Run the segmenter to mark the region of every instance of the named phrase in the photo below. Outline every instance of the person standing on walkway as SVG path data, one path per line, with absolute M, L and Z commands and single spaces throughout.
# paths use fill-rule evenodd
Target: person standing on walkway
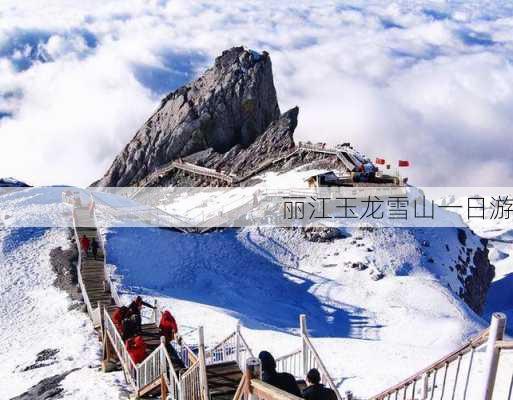
M 261 351 L 258 356 L 261 362 L 262 372 L 262 381 L 285 391 L 296 396 L 301 397 L 301 392 L 293 375 L 283 372 L 280 373 L 276 371 L 276 363 L 274 357 L 267 351 Z
M 88 237 L 84 234 L 80 240 L 80 243 L 82 250 L 86 257 L 87 257 L 90 245 L 90 241 Z
M 91 247 L 93 256 L 96 261 L 97 257 L 99 245 L 98 240 L 97 242 L 96 238 L 93 238 L 91 242 Z
M 319 371 L 315 367 L 308 372 L 306 378 L 308 386 L 303 392 L 304 399 L 309 400 L 337 400 L 337 397 L 334 391 L 330 388 L 325 387 L 324 385 L 320 383 L 321 379 Z
M 177 333 L 178 329 L 176 321 L 169 310 L 165 310 L 162 315 L 160 321 L 159 325 L 161 336 L 165 337 L 167 342 L 171 342 L 175 337 Z
M 140 332 L 141 330 L 141 311 L 143 306 L 150 307 L 148 308 L 155 309 L 155 307 L 150 304 L 143 301 L 141 297 L 142 296 L 137 296 L 135 300 L 131 302 L 129 306 L 128 306 L 131 318 L 132 317 L 134 317 L 137 327 L 137 331 Z

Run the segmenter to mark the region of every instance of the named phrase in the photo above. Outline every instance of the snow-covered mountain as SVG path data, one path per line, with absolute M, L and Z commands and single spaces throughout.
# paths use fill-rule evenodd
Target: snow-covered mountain
M 18 180 L 10 177 L 8 178 L 0 178 L 0 187 L 29 187 L 29 185 L 24 182 Z
M 108 258 L 125 302 L 137 293 L 148 299 L 156 298 L 173 311 L 183 332 L 200 324 L 205 327 L 207 343 L 214 343 L 232 330 L 237 320 L 241 321 L 244 334 L 253 350 L 267 349 L 280 356 L 298 345 L 297 330 L 299 313 L 306 313 L 314 342 L 341 391 L 352 390 L 360 397 L 372 395 L 453 349 L 487 325 L 458 295 L 462 286 L 456 270 L 450 270 L 463 255 L 484 248 L 481 240 L 466 229 L 464 246 L 459 229 L 345 229 L 341 238 L 323 243 L 309 241 L 301 230 L 251 228 L 216 231 L 204 234 L 191 234 L 156 228 L 120 228 L 105 230 Z M 123 395 L 123 379 L 121 373 L 103 374 L 98 371 L 101 350 L 90 323 L 71 298 L 53 285 L 58 274 L 52 269 L 50 251 L 58 245 L 65 249 L 71 246 L 66 229 L 15 229 L 14 222 L 23 220 L 29 214 L 64 219 L 72 217 L 56 190 L 29 188 L 5 196 L 0 204 L 0 211 L 11 215 L 12 224 L 2 231 L 1 242 L 2 293 L 2 325 L 11 327 L 0 332 L 2 347 L 0 382 L 8 384 L 8 398 L 22 393 L 46 378 L 64 375 L 59 385 L 52 381 L 48 386 L 62 390 L 63 398 L 117 398 Z M 298 171 L 290 171 L 284 179 L 289 179 Z
M 500 301 L 485 302 L 493 274 L 485 241 L 467 228 L 414 229 L 398 228 L 376 229 L 362 228 L 340 229 L 333 239 L 319 242 L 302 229 L 262 228 L 225 229 L 199 235 L 155 228 L 123 228 L 107 220 L 111 227 L 103 231 L 107 248 L 107 256 L 124 302 L 136 294 L 157 299 L 172 310 L 182 330 L 203 324 L 210 345 L 231 331 L 238 319 L 253 350 L 267 349 L 280 356 L 297 346 L 298 315 L 305 312 L 313 339 L 341 391 L 351 390 L 360 397 L 369 396 L 398 381 L 460 345 L 487 325 L 485 317 Z M 294 153 L 294 157 L 282 158 L 295 148 L 293 136 L 299 110 L 295 108 L 280 116 L 268 56 L 235 47 L 218 58 L 214 67 L 191 84 L 170 94 L 118 157 L 98 185 L 140 184 L 156 173 L 151 185 L 205 186 L 214 184 L 211 180 L 194 177 L 180 169 L 159 170 L 172 161 L 185 162 L 233 177 L 263 165 L 246 184 L 296 188 L 306 187 L 305 177 L 311 172 L 340 167 L 340 161 L 334 156 Z M 46 385 L 66 398 L 115 398 L 124 396 L 121 374 L 99 374 L 100 347 L 93 331 L 76 300 L 55 287 L 64 274 L 51 259 L 52 248 L 72 249 L 67 228 L 22 228 L 18 226 L 45 226 L 45 221 L 57 221 L 54 226 L 67 226 L 71 221 L 71 210 L 61 202 L 61 188 L 24 188 L 1 196 L 0 214 L 4 228 L 0 233 L 1 325 L 11 327 L 0 331 L 0 386 L 8 386 L 8 398 Z M 491 255 L 498 264 L 506 260 L 504 248 L 494 244 Z M 203 201 L 192 194 L 185 200 L 189 204 Z M 127 200 L 106 194 L 116 204 Z M 97 205 L 98 219 L 108 218 Z M 511 307 L 508 299 L 502 308 Z M 231 127 L 226 137 L 224 127 Z

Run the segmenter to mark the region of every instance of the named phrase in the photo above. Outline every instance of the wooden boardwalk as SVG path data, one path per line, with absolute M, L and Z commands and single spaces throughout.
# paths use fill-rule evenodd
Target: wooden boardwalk
M 77 272 L 80 289 L 89 315 L 102 343 L 103 351 L 102 369 L 106 372 L 117 369 L 123 371 L 127 382 L 133 391 L 133 398 L 160 397 L 167 400 L 217 400 L 240 399 L 246 383 L 244 372 L 249 359 L 254 360 L 254 355 L 241 334 L 239 325 L 235 331 L 217 345 L 205 349 L 203 338 L 203 327 L 198 328 L 198 346 L 188 345 L 182 338 L 166 343 L 158 327 L 160 315 L 157 305 L 152 320 L 142 325 L 142 336 L 147 346 L 146 357 L 141 363 L 136 365 L 130 357 L 120 333 L 112 321 L 112 312 L 121 305 L 119 297 L 106 268 L 106 257 L 101 236 L 96 226 L 95 216 L 88 207 L 73 206 L 73 218 L 75 238 L 79 253 Z M 278 359 L 281 370 L 293 373 L 300 382 L 306 369 L 315 366 L 322 369 L 324 380 L 334 388 L 334 384 L 317 355 L 310 342 L 303 342 L 303 350 Z M 300 400 L 298 398 L 262 383 L 261 389 L 265 400 Z M 85 235 L 89 240 L 96 239 L 100 245 L 96 260 L 91 252 L 86 253 L 81 249 L 80 240 Z M 302 316 L 302 340 L 306 340 L 306 327 Z M 300 365 L 300 372 L 293 369 Z M 303 359 L 297 359 L 298 353 Z
M 213 169 L 200 166 L 187 162 L 179 160 L 172 161 L 162 166 L 142 179 L 138 184 L 139 189 L 130 196 L 135 197 L 143 188 L 148 186 L 174 169 L 178 169 L 192 174 L 219 180 L 227 183 L 231 185 L 235 184 L 239 184 L 249 179 L 259 173 L 277 164 L 294 156 L 300 152 L 309 152 L 326 154 L 336 156 L 348 171 L 352 171 L 360 162 L 347 149 L 343 150 L 336 148 L 325 147 L 311 144 L 302 143 L 300 142 L 295 148 L 288 153 L 277 157 L 271 160 L 267 160 L 241 176 L 220 172 Z
M 100 307 L 105 307 L 110 313 L 114 310 L 116 305 L 111 292 L 110 287 L 107 287 L 105 277 L 105 255 L 101 246 L 98 250 L 97 258 L 95 260 L 91 252 L 85 255 L 80 245 L 80 239 L 85 235 L 91 242 L 94 237 L 100 244 L 99 237 L 95 223 L 94 218 L 87 207 L 75 207 L 73 211 L 76 240 L 79 252 L 79 268 L 78 275 L 83 297 L 90 314 L 95 315 L 99 315 L 100 311 Z M 99 328 L 100 324 L 100 319 L 93 320 L 95 328 Z

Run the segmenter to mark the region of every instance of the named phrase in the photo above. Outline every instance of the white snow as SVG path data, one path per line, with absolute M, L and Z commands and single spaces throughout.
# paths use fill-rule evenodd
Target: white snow
M 148 300 L 155 298 L 175 314 L 182 332 L 204 324 L 207 343 L 213 344 L 232 331 L 239 319 L 242 324 L 242 332 L 255 352 L 266 348 L 279 357 L 299 347 L 297 332 L 299 314 L 305 313 L 314 343 L 341 391 L 352 390 L 360 397 L 371 395 L 397 382 L 454 349 L 486 326 L 487 322 L 474 314 L 457 295 L 460 285 L 455 273 L 448 268 L 459 256 L 459 246 L 456 229 L 389 229 L 378 234 L 369 230 L 345 229 L 349 237 L 330 243 L 312 243 L 305 240 L 297 230 L 250 228 L 220 231 L 203 234 L 188 234 L 157 228 L 118 228 L 106 230 L 108 260 L 112 265 L 125 303 L 134 295 L 141 294 Z M 126 394 L 121 373 L 103 374 L 98 371 L 100 355 L 99 343 L 85 314 L 68 310 L 71 301 L 51 284 L 55 276 L 49 264 L 48 253 L 52 247 L 67 245 L 65 229 L 14 229 L 9 227 L 0 232 L 0 264 L 3 273 L 0 277 L 1 326 L 0 337 L 0 387 L 8 383 L 7 397 L 18 395 L 44 378 L 76 368 L 63 382 L 65 398 L 121 398 Z M 12 221 L 43 214 L 64 219 L 69 217 L 69 210 L 60 203 L 60 193 L 27 189 L 1 198 L 0 211 Z M 488 303 L 490 313 L 504 300 L 503 310 L 513 304 L 503 296 L 510 286 L 511 257 L 498 256 L 498 286 L 492 286 Z M 55 364 L 23 372 L 23 368 L 33 363 L 38 353 L 47 348 L 59 348 Z M 512 244 L 495 242 L 497 254 L 510 254 Z M 467 246 L 475 248 L 480 245 L 478 237 L 468 235 Z M 385 279 L 373 281 L 370 272 L 385 272 Z M 350 265 L 360 261 L 369 267 L 359 272 Z M 482 360 L 478 358 L 475 365 L 482 370 Z M 269 174 L 278 183 L 280 176 Z
M 66 293 L 53 286 L 55 275 L 49 261 L 50 250 L 59 246 L 68 248 L 67 229 L 25 228 L 7 228 L 0 231 L 0 384 L 3 399 L 19 395 L 43 379 L 72 370 L 62 383 L 64 399 L 119 399 L 119 392 L 124 386 L 121 373 L 104 374 L 99 371 L 101 347 L 87 315 L 78 310 L 70 311 L 71 301 Z M 32 204 L 28 207 L 30 213 L 41 214 L 60 211 L 60 196 L 54 197 L 55 193 L 43 195 L 36 188 L 16 193 L 14 201 L 11 197 L 0 199 L 0 210 L 9 214 L 13 219 L 22 218 L 29 213 L 23 203 L 39 195 L 38 206 Z M 38 353 L 46 349 L 58 349 L 55 359 L 44 362 L 42 367 L 23 371 L 27 367 L 34 364 Z
M 421 255 L 409 250 L 413 243 L 400 246 L 388 246 L 375 240 L 372 234 L 353 231 L 351 238 L 339 240 L 333 244 L 313 244 L 302 239 L 299 234 L 285 230 L 246 229 L 241 231 L 228 230 L 203 235 L 187 234 L 158 229 L 118 228 L 107 232 L 109 261 L 116 265 L 126 303 L 136 293 L 152 298 L 169 307 L 181 325 L 190 326 L 204 325 L 208 343 L 213 344 L 234 329 L 237 319 L 241 320 L 244 334 L 255 351 L 267 349 L 280 356 L 299 346 L 299 339 L 293 335 L 297 332 L 299 313 L 306 313 L 311 334 L 325 362 L 343 391 L 350 389 L 360 396 L 371 395 L 398 381 L 452 350 L 486 325 L 444 285 L 436 273 L 423 266 Z M 386 251 L 389 258 L 404 266 L 380 281 L 372 281 L 368 271 L 356 271 L 345 264 L 357 261 L 367 262 L 370 270 L 379 268 L 380 264 L 367 255 Z M 391 231 L 392 243 L 406 233 Z M 357 247 L 350 242 L 359 235 L 363 246 Z M 452 234 L 441 235 L 440 245 Z M 366 248 L 375 248 L 374 252 L 368 253 Z

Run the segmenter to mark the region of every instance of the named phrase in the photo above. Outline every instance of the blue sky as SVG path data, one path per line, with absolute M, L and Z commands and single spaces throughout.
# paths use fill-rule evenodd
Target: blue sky
M 392 162 L 408 158 L 413 164 L 408 173 L 412 182 L 421 185 L 513 185 L 511 130 L 513 123 L 513 7 L 499 2 L 398 2 L 282 1 L 174 1 L 45 1 L 44 7 L 37 1 L 4 0 L 0 6 L 0 176 L 14 176 L 33 184 L 88 184 L 103 174 L 114 158 L 166 94 L 201 73 L 223 49 L 239 44 L 271 54 L 281 111 L 297 105 L 301 108 L 296 138 L 333 143 L 350 141 L 371 157 L 382 157 Z

